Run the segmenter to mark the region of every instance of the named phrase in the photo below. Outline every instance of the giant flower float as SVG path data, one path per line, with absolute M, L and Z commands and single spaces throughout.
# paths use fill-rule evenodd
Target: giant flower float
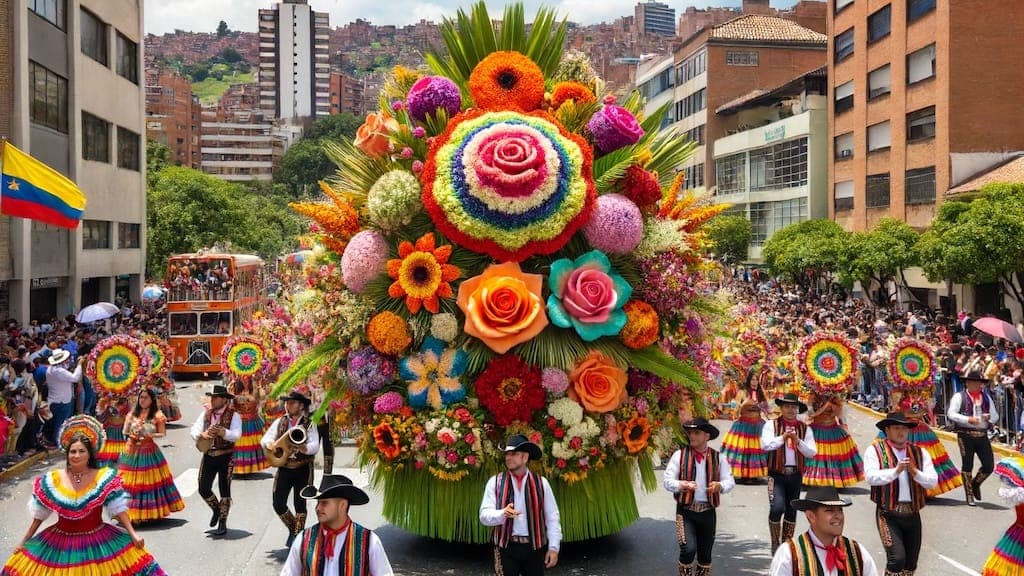
M 339 172 L 322 186 L 326 199 L 295 206 L 314 221 L 310 231 L 326 251 L 307 265 L 306 283 L 288 292 L 292 323 L 303 334 L 303 351 L 279 377 L 274 396 L 296 386 L 317 387 L 339 418 L 358 431 L 360 460 L 384 495 L 383 514 L 391 523 L 417 534 L 452 541 L 486 543 L 491 533 L 476 518 L 486 478 L 504 468 L 500 447 L 508 433 L 523 433 L 543 446 L 544 457 L 534 464 L 550 479 L 562 511 L 563 536 L 570 542 L 615 533 L 638 518 L 633 478 L 647 491 L 658 487 L 653 461 L 678 446 L 678 413 L 702 412 L 699 401 L 706 371 L 694 369 L 710 356 L 704 320 L 687 306 L 707 294 L 702 223 L 722 210 L 683 190 L 676 169 L 694 149 L 691 143 L 658 130 L 667 107 L 647 116 L 637 93 L 621 102 L 600 94 L 601 85 L 585 61 L 561 61 L 565 28 L 551 11 L 540 10 L 527 34 L 521 5 L 508 7 L 498 31 L 482 2 L 443 25 L 449 40 L 475 33 L 494 38 L 503 51 L 482 50 L 452 41 L 446 55 L 428 54 L 431 75 L 397 68 L 383 86 L 380 110 L 372 113 L 354 141 L 332 142 L 325 147 Z

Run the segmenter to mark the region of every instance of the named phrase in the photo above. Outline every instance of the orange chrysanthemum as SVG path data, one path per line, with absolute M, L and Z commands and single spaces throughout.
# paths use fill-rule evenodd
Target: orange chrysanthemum
M 677 220 L 682 224 L 681 230 L 688 233 L 694 233 L 707 221 L 731 207 L 731 204 L 715 204 L 711 205 L 700 202 L 705 198 L 690 191 L 681 194 L 681 190 L 684 175 L 681 171 L 676 177 L 672 185 L 662 197 L 657 215 L 659 218 Z
M 380 353 L 394 356 L 398 356 L 409 346 L 412 341 L 406 321 L 398 315 L 388 311 L 384 311 L 374 316 L 367 325 L 367 337 L 371 345 Z
M 623 306 L 627 319 L 625 325 L 618 336 L 626 346 L 632 349 L 641 349 L 651 345 L 657 340 L 659 333 L 659 319 L 657 313 L 652 306 L 645 302 L 638 300 L 631 300 Z
M 476 106 L 490 110 L 511 110 L 529 112 L 539 108 L 544 98 L 544 79 L 543 72 L 535 62 L 528 57 L 516 51 L 500 51 L 492 53 L 480 61 L 473 70 L 468 81 L 469 90 Z
M 394 280 L 387 293 L 393 298 L 405 298 L 405 304 L 410 313 L 417 314 L 422 306 L 435 315 L 439 312 L 439 298 L 453 298 L 453 292 L 450 282 L 461 276 L 461 271 L 457 266 L 447 264 L 452 252 L 452 245 L 435 246 L 434 233 L 427 233 L 417 240 L 415 244 L 408 241 L 401 242 L 398 249 L 399 258 L 389 260 L 387 264 L 388 275 Z
M 329 249 L 339 254 L 343 252 L 347 243 L 360 229 L 358 213 L 348 200 L 341 194 L 333 190 L 325 182 L 320 182 L 321 189 L 332 202 L 293 202 L 288 205 L 295 211 L 314 220 L 322 231 L 322 243 Z
M 565 81 L 557 83 L 552 90 L 551 97 L 551 110 L 557 110 L 564 103 L 571 100 L 579 105 L 596 101 L 596 97 L 588 87 L 578 82 L 572 81 Z

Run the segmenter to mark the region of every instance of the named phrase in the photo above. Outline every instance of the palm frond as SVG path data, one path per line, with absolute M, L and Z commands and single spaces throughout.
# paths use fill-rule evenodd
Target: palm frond
M 581 104 L 571 100 L 562 104 L 555 113 L 556 117 L 563 126 L 568 130 L 579 135 L 583 133 L 589 120 L 600 109 L 601 105 L 598 101 Z
M 660 186 L 665 188 L 671 185 L 677 171 L 694 152 L 697 147 L 696 143 L 685 139 L 672 132 L 663 132 L 655 136 L 649 144 L 651 156 L 645 167 L 649 171 L 657 173 Z
M 703 378 L 692 366 L 667 354 L 655 345 L 643 349 L 630 351 L 631 366 L 654 374 L 662 378 L 676 382 L 683 385 L 692 390 L 699 390 L 703 388 Z
M 350 140 L 344 139 L 337 141 L 324 141 L 322 145 L 324 151 L 327 156 L 338 168 L 335 174 L 327 179 L 328 183 L 335 189 L 344 193 L 353 206 L 358 208 L 365 204 L 367 193 L 375 182 L 384 174 L 393 168 L 387 157 L 377 158 L 370 157 L 357 148 Z

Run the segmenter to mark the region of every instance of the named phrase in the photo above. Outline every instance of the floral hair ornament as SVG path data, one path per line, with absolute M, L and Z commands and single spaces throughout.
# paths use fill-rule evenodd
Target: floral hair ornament
M 897 343 L 890 354 L 888 368 L 895 388 L 906 389 L 930 388 L 933 386 L 936 362 L 932 350 L 926 345 L 911 338 L 902 338 Z
M 265 346 L 253 338 L 245 336 L 235 336 L 226 342 L 221 353 L 221 366 L 222 372 L 241 377 L 263 376 L 268 372 L 270 363 L 267 354 Z
M 810 388 L 818 394 L 824 395 L 845 393 L 853 383 L 857 374 L 856 363 L 856 348 L 842 335 L 822 333 L 804 338 L 797 352 L 797 368 Z
M 98 343 L 89 355 L 85 373 L 92 382 L 97 394 L 104 396 L 135 396 L 149 365 L 149 355 L 141 341 L 125 335 L 117 335 L 106 338 Z
M 61 449 L 66 453 L 68 451 L 73 438 L 80 435 L 86 437 L 92 445 L 93 451 L 93 455 L 100 452 L 106 440 L 105 432 L 102 424 L 92 416 L 82 414 L 70 417 L 65 421 L 60 430 L 58 436 Z

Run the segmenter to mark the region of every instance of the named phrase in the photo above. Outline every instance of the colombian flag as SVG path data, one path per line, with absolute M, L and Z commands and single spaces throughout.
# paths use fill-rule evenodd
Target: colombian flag
M 68 178 L 4 140 L 2 151 L 2 176 L 0 176 L 0 212 L 7 215 L 40 221 L 66 228 L 76 228 L 86 205 L 85 194 Z

